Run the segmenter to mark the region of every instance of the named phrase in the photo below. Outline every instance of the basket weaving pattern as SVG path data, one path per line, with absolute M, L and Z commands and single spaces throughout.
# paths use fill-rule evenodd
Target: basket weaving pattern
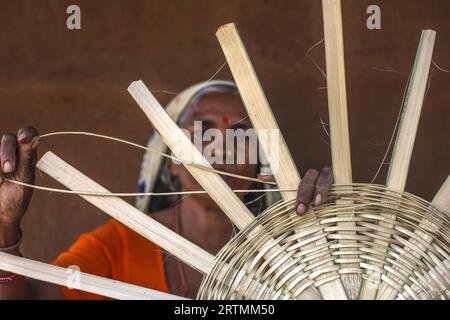
M 198 295 L 198 299 L 295 299 L 309 287 L 318 288 L 325 283 L 339 278 L 343 274 L 361 274 L 362 278 L 378 288 L 378 297 L 383 299 L 383 293 L 387 288 L 396 290 L 396 299 L 445 299 L 449 297 L 449 226 L 447 216 L 427 202 L 411 194 L 393 192 L 382 186 L 370 184 L 334 185 L 327 203 L 313 209 L 303 217 L 295 216 L 286 220 L 287 215 L 295 211 L 295 201 L 279 202 L 258 216 L 256 220 L 228 243 L 217 256 L 213 270 L 204 280 Z M 269 257 L 257 248 L 264 247 L 266 251 L 277 245 L 277 249 Z M 372 279 L 366 275 L 368 270 L 380 276 Z M 345 268 L 347 263 L 356 263 L 360 268 Z M 393 228 L 383 227 L 379 222 L 389 223 Z M 321 245 L 315 245 L 322 239 Z M 267 233 L 273 241 L 268 240 Z

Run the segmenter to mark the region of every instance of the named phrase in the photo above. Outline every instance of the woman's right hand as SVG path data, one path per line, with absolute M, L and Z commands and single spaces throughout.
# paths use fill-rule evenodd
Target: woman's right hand
M 17 135 L 9 133 L 2 135 L 0 143 L 0 162 L 1 166 L 0 175 L 0 233 L 11 232 L 17 232 L 19 229 L 20 222 L 29 204 L 32 194 L 32 189 L 5 180 L 5 178 L 22 182 L 33 185 L 35 176 L 35 168 L 37 157 L 38 134 L 35 128 L 31 127 L 20 128 Z

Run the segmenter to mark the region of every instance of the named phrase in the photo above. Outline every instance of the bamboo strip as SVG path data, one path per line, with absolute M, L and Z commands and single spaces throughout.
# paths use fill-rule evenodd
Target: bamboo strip
M 175 232 L 159 223 L 120 198 L 114 197 L 106 197 L 79 195 L 84 199 L 100 209 L 115 219 L 126 225 L 149 240 L 155 243 L 168 251 L 195 269 L 207 275 L 212 268 L 214 257 L 203 249 L 184 238 Z M 47 152 L 40 160 L 36 167 L 70 189 L 75 190 L 82 190 L 96 192 L 110 192 L 68 164 L 51 152 Z
M 387 188 L 401 192 L 404 190 L 407 178 L 416 135 L 419 123 L 422 108 L 427 87 L 428 79 L 432 58 L 436 34 L 434 30 L 423 30 L 422 32 L 416 59 L 414 64 L 409 87 L 407 93 L 399 130 L 394 148 L 390 167 L 387 180 Z
M 406 97 L 403 108 L 401 120 L 394 148 L 386 185 L 388 189 L 399 192 L 403 192 L 405 187 L 411 158 L 425 94 L 432 57 L 436 33 L 434 30 L 424 30 L 422 33 Z M 363 280 L 360 296 L 361 299 L 376 299 L 378 288 L 366 280 Z M 381 277 L 380 273 L 368 270 L 367 274 L 376 284 Z M 384 241 L 375 240 L 375 243 L 384 246 L 389 245 Z M 382 227 L 392 228 L 392 224 L 380 222 Z M 395 216 L 381 213 L 386 217 L 395 220 Z
M 336 184 L 348 184 L 352 183 L 352 175 L 350 145 L 348 121 L 345 68 L 343 30 L 342 21 L 341 4 L 341 0 L 323 0 L 324 38 L 326 61 L 327 89 L 330 131 L 332 160 L 334 177 Z M 349 271 L 359 269 L 359 263 L 342 263 L 340 272 L 342 272 L 341 278 L 344 286 L 351 300 L 357 299 L 358 292 L 361 284 L 361 275 L 358 273 L 352 273 Z M 355 226 L 355 222 L 342 222 L 337 225 L 350 228 Z M 340 244 L 357 244 L 352 240 L 340 240 Z M 356 234 L 356 232 L 350 231 L 342 231 L 341 234 Z M 356 256 L 347 256 L 350 258 L 356 258 Z M 339 251 L 345 252 L 346 248 Z
M 168 147 L 174 152 L 177 157 L 184 160 L 183 165 L 185 162 L 208 167 L 212 167 L 209 163 L 174 122 L 170 118 L 142 81 L 135 81 L 129 86 L 128 90 L 152 123 L 163 139 Z M 227 184 L 216 174 L 212 172 L 206 172 L 195 167 L 187 164 L 186 168 L 237 227 L 242 230 L 253 222 L 255 218 L 242 201 L 232 192 Z M 304 293 L 303 298 L 313 299 L 318 298 L 312 287 Z M 273 240 L 269 234 L 264 233 L 266 238 L 260 243 L 267 243 Z M 270 254 L 277 249 L 274 247 L 266 253 Z M 336 292 L 333 297 L 338 297 Z
M 174 153 L 179 158 L 188 163 L 192 163 L 203 166 L 208 168 L 212 168 L 208 161 L 204 158 L 200 151 L 195 148 L 188 137 L 182 132 L 171 118 L 167 114 L 142 81 L 136 81 L 129 86 L 128 90 L 159 133 L 165 143 Z M 236 195 L 231 192 L 224 195 L 223 190 L 229 190 L 228 186 L 224 180 L 216 174 L 209 172 L 205 172 L 198 168 L 191 166 L 186 166 L 186 168 L 204 189 L 209 193 L 212 198 L 230 218 L 233 223 L 241 230 L 251 223 L 254 217 Z
M 450 216 L 450 175 L 449 175 L 444 183 L 434 197 L 432 201 L 432 204 L 437 208 L 446 214 Z
M 71 275 L 76 271 L 20 257 L 0 252 L 0 270 L 10 272 L 34 279 L 52 283 L 57 285 L 64 286 L 72 285 L 74 289 L 76 289 L 115 299 L 128 300 L 184 300 L 185 298 L 121 282 L 81 272 L 76 278 L 80 282 L 71 281 Z
M 300 182 L 300 176 L 286 143 L 263 90 L 247 52 L 234 23 L 230 23 L 220 27 L 216 34 L 236 83 L 250 119 L 258 135 L 258 140 L 263 149 L 268 162 L 271 166 L 273 174 L 280 188 L 288 187 L 297 187 Z M 271 134 L 279 134 L 277 149 L 278 147 L 278 152 L 274 152 L 272 143 Z M 286 201 L 296 198 L 296 192 L 282 192 L 283 199 Z
M 352 183 L 352 175 L 348 119 L 345 70 L 343 32 L 340 0 L 322 0 L 324 24 L 324 39 L 326 59 L 327 89 L 330 127 L 332 159 L 335 179 L 335 184 L 348 184 Z
M 166 154 L 167 147 L 159 135 L 155 131 L 154 135 L 146 147 L 147 151 L 144 156 L 144 160 L 141 166 L 141 172 L 147 172 L 145 184 L 145 191 L 150 192 L 153 188 L 158 178 L 161 165 L 163 162 L 163 158 L 162 154 Z M 188 102 L 194 93 L 210 85 L 229 85 L 233 83 L 232 82 L 212 80 L 194 85 L 179 94 L 169 102 L 165 109 L 169 116 L 176 122 L 188 104 Z M 142 211 L 145 211 L 150 205 L 152 195 L 148 196 L 137 196 L 135 206 Z
M 273 171 L 276 181 L 280 188 L 296 186 L 300 183 L 300 176 L 288 148 L 284 138 L 274 116 L 255 71 L 238 31 L 234 23 L 230 23 L 219 28 L 216 34 L 237 85 L 247 111 L 254 128 L 258 134 L 258 140 L 264 151 Z M 346 296 L 341 284 L 337 281 L 323 283 L 319 288 L 323 297 L 332 299 L 341 298 Z M 273 140 L 267 137 L 267 134 L 278 134 L 277 152 L 273 153 Z M 297 193 L 293 192 L 283 192 L 282 195 L 285 201 L 295 199 Z M 326 242 L 325 237 L 315 244 Z M 328 265 L 335 265 L 332 262 Z M 293 218 L 296 215 L 294 211 Z
M 433 199 L 432 202 L 433 205 L 448 216 L 450 216 L 450 174 Z M 395 298 L 399 292 L 393 287 L 383 283 L 380 288 L 377 299 L 384 300 L 391 300 Z M 425 217 L 419 225 L 419 227 L 434 234 L 438 233 L 441 226 L 431 221 Z M 418 229 L 413 232 L 425 241 L 431 244 L 433 240 L 431 236 Z M 416 246 L 422 250 L 426 251 L 428 249 L 418 241 L 410 237 L 409 242 Z M 394 280 L 397 281 L 399 286 L 405 283 L 398 278 L 393 276 Z M 420 258 L 419 254 L 414 251 L 410 253 L 412 253 L 418 258 Z M 448 259 L 444 259 L 448 265 L 450 262 Z M 447 279 L 447 285 L 450 280 Z M 406 246 L 404 250 L 407 250 Z M 414 287 L 411 288 L 414 290 Z

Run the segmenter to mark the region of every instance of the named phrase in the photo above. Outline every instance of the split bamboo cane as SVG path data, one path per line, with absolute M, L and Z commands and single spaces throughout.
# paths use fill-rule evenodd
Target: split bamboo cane
M 352 175 L 350 145 L 348 119 L 344 51 L 344 45 L 341 6 L 341 0 L 323 0 L 324 43 L 325 47 L 326 64 L 327 89 L 330 131 L 332 161 L 334 177 L 335 184 L 352 184 Z M 358 256 L 346 255 L 346 249 L 341 249 L 343 256 L 340 260 L 351 262 L 341 264 L 341 269 L 339 270 L 343 284 L 351 300 L 357 299 L 362 277 L 360 273 L 359 263 L 351 263 Z M 349 230 L 354 229 L 356 223 L 352 222 L 341 222 L 338 225 Z M 338 240 L 343 246 L 356 244 L 356 240 Z M 353 231 L 343 231 L 339 234 L 347 235 L 357 233 Z
M 128 300 L 180 300 L 185 298 L 121 282 L 81 272 L 75 275 L 76 270 L 68 269 L 12 255 L 6 253 L 0 252 L 0 269 L 27 277 L 51 283 L 62 286 L 70 286 L 75 289 L 84 291 L 115 299 Z M 71 278 L 73 275 L 73 282 Z
M 432 201 L 432 204 L 437 208 L 443 212 L 450 216 L 450 175 L 449 175 L 446 180 L 441 187 L 434 197 Z
M 423 103 L 425 95 L 435 40 L 436 32 L 431 30 L 424 30 L 422 33 L 405 100 L 399 129 L 394 148 L 386 185 L 388 189 L 403 193 L 405 187 L 411 158 Z M 363 279 L 360 295 L 360 299 L 367 299 L 371 300 L 376 298 L 378 289 L 377 284 L 381 278 L 381 273 L 374 271 L 368 269 L 365 275 L 369 278 Z M 375 239 L 373 243 L 387 247 L 388 243 L 386 241 Z M 389 228 L 393 228 L 391 224 L 380 221 L 380 226 Z M 389 219 L 395 220 L 395 216 L 381 213 Z
M 216 34 L 236 83 L 252 124 L 258 135 L 259 142 L 270 165 L 274 176 L 280 188 L 297 187 L 300 182 L 300 176 L 280 129 L 263 90 L 247 52 L 234 23 L 221 26 L 218 30 Z M 296 192 L 281 192 L 285 201 L 295 199 Z M 277 144 L 278 151 L 274 153 L 271 136 L 273 133 L 278 135 Z

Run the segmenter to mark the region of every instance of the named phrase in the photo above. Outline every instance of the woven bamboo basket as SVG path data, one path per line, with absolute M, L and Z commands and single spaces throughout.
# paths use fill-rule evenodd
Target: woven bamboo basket
M 309 287 L 319 287 L 328 281 L 340 278 L 342 274 L 351 273 L 364 274 L 365 270 L 372 270 L 380 274 L 381 281 L 363 277 L 378 289 L 378 298 L 383 299 L 390 289 L 395 291 L 391 298 L 400 299 L 447 299 L 449 295 L 449 223 L 446 215 L 431 204 L 411 194 L 387 191 L 385 187 L 372 184 L 333 185 L 328 201 L 324 205 L 314 208 L 305 216 L 286 220 L 286 214 L 294 211 L 294 201 L 280 202 L 259 215 L 253 223 L 243 230 L 223 248 L 216 258 L 214 266 L 210 274 L 204 278 L 198 297 L 200 299 L 278 299 L 283 293 L 283 299 L 297 299 L 301 292 Z M 279 249 L 266 259 L 258 249 L 258 242 L 265 238 L 263 233 L 269 233 L 274 240 L 265 246 L 266 250 L 278 243 Z M 307 250 L 301 250 L 301 246 L 324 238 L 323 244 Z M 344 268 L 347 263 L 356 263 L 361 267 L 354 269 Z M 380 220 L 392 224 L 393 228 L 379 227 Z M 393 214 L 397 218 L 392 221 L 379 213 Z M 348 244 L 340 244 L 338 240 L 353 240 Z M 352 222 L 353 226 L 340 225 L 339 222 Z M 297 265 L 291 272 L 286 272 L 287 267 Z M 295 291 L 291 290 L 297 283 L 303 283 Z M 352 234 L 341 234 L 342 231 L 352 231 Z M 377 244 L 375 240 L 382 240 L 383 244 Z M 332 267 L 326 265 L 330 262 L 334 262 Z M 290 264 L 281 265 L 290 259 Z M 319 281 L 318 276 L 326 276 Z M 271 265 L 271 260 L 278 262 Z M 289 280 L 291 285 L 285 286 Z

